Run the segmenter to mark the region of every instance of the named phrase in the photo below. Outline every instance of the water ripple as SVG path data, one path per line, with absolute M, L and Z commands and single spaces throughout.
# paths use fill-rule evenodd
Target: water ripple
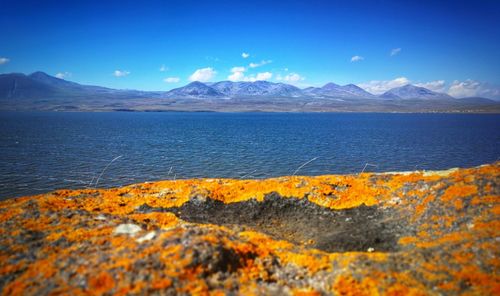
M 123 155 L 108 167 L 99 180 L 99 187 L 120 186 L 131 183 L 178 178 L 220 177 L 229 178 L 264 178 L 291 174 L 308 160 L 319 157 L 300 169 L 298 175 L 342 174 L 360 172 L 366 163 L 377 164 L 366 168 L 371 171 L 430 169 L 441 169 L 458 166 L 472 166 L 497 160 L 500 155 L 500 115 L 450 114 L 285 114 L 251 113 L 239 114 L 217 113 L 20 113 L 0 112 L 0 199 L 49 191 L 62 188 L 83 188 L 89 185 L 116 156 Z

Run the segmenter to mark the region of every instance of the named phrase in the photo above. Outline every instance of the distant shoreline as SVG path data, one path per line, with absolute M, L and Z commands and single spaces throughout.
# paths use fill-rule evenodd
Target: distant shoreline
M 331 110 L 323 111 L 298 111 L 290 110 L 292 111 L 254 110 L 175 110 L 177 109 L 167 110 L 156 109 L 148 110 L 120 109 L 116 110 L 100 110 L 102 109 L 91 110 L 20 110 L 0 109 L 0 112 L 32 112 L 49 113 L 53 112 L 62 113 L 107 113 L 105 112 L 114 113 L 189 113 L 271 113 L 276 114 L 280 113 L 307 114 L 336 113 L 358 113 L 371 114 L 369 113 L 378 114 L 500 114 L 500 109 L 496 110 L 474 110 L 448 111 L 444 110 L 434 111 L 361 111 L 357 110 L 349 111 L 344 110 L 340 111 Z

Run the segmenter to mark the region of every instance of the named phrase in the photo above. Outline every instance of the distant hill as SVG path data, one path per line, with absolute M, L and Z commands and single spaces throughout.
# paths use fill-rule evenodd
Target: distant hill
M 211 98 L 218 97 L 223 97 L 224 95 L 220 92 L 213 88 L 207 85 L 197 81 L 188 84 L 188 85 L 178 88 L 172 90 L 164 94 L 165 97 L 176 97 L 174 98 L 183 97 L 192 97 L 196 98 L 213 97 Z
M 25 75 L 20 73 L 13 73 L 11 74 L 0 74 L 0 99 L 3 101 L 9 100 L 30 99 L 44 97 L 54 97 L 57 93 L 57 89 L 49 83 L 37 80 L 30 76 Z
M 353 84 L 350 84 L 343 86 L 338 85 L 334 83 L 328 83 L 319 88 L 315 87 L 311 87 L 304 89 L 304 93 L 308 95 L 313 97 L 338 98 L 371 98 L 375 97 L 374 95 Z
M 209 85 L 227 97 L 235 97 L 258 96 L 290 97 L 294 97 L 302 95 L 301 91 L 302 90 L 294 86 L 282 83 L 274 83 L 266 81 L 246 82 L 241 82 L 223 81 L 219 82 L 213 83 Z
M 35 72 L 29 75 L 17 73 L 7 74 L 0 74 L 0 100 L 10 99 L 33 100 L 63 99 L 72 98 L 87 98 L 92 97 L 115 98 L 133 98 L 159 96 L 161 92 L 149 92 L 133 90 L 119 90 L 97 86 L 83 85 L 51 76 L 43 72 Z
M 348 84 L 343 86 L 333 83 L 328 83 L 321 87 L 310 87 L 302 89 L 292 85 L 265 81 L 245 82 L 222 81 L 212 83 L 192 82 L 185 86 L 166 91 L 154 91 L 120 90 L 97 86 L 84 85 L 54 77 L 42 72 L 36 72 L 29 75 L 18 73 L 0 74 L 0 110 L 88 111 L 232 111 L 236 112 L 253 111 L 294 112 L 441 112 L 500 112 L 500 102 L 484 98 L 454 98 L 446 94 L 434 92 L 425 88 L 412 85 L 407 85 L 392 89 L 378 97 L 353 84 Z
M 423 87 L 420 87 L 409 84 L 403 86 L 391 89 L 380 96 L 381 98 L 392 99 L 421 99 L 426 100 L 447 99 L 454 99 L 454 98 L 446 94 L 432 91 Z

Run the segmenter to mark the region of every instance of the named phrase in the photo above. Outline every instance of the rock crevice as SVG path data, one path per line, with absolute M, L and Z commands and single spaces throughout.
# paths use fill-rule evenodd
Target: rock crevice
M 221 225 L 238 230 L 247 229 L 264 233 L 276 239 L 286 240 L 295 244 L 317 249 L 328 252 L 342 252 L 375 250 L 385 252 L 395 251 L 399 250 L 398 239 L 413 233 L 411 225 L 404 216 L 397 215 L 397 211 L 393 208 L 384 208 L 377 206 L 367 206 L 363 205 L 354 208 L 337 210 L 322 207 L 304 198 L 283 197 L 274 192 L 266 195 L 262 202 L 252 199 L 240 202 L 226 203 L 209 198 L 193 198 L 179 207 L 163 208 L 153 207 L 143 204 L 137 211 L 141 213 L 160 212 L 170 212 L 185 221 L 197 223 Z

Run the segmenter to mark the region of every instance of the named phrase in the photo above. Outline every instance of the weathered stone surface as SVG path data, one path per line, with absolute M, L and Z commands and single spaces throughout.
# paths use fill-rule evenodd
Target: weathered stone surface
M 377 174 L 364 173 L 358 176 L 285 177 L 265 180 L 240 180 L 212 179 L 165 181 L 105 190 L 63 190 L 37 196 L 12 199 L 0 203 L 0 290 L 4 295 L 89 294 L 219 294 L 372 295 L 445 294 L 500 295 L 500 162 L 491 165 L 441 172 L 422 172 Z

